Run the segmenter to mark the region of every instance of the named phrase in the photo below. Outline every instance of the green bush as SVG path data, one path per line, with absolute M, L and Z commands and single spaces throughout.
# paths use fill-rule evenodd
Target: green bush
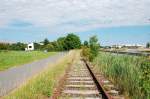
M 93 61 L 96 56 L 98 55 L 99 49 L 99 45 L 98 40 L 96 36 L 92 36 L 89 41 L 89 46 L 87 41 L 84 42 L 84 46 L 82 48 L 82 52 L 83 58 L 84 56 L 87 60 L 92 61 Z
M 91 39 L 89 41 L 90 47 L 90 61 L 94 61 L 92 60 L 98 55 L 99 49 L 99 45 L 97 36 L 93 36 L 89 38 Z
M 81 56 L 85 58 L 87 60 L 91 59 L 90 58 L 90 48 L 89 48 L 85 46 L 83 46 L 82 49 Z

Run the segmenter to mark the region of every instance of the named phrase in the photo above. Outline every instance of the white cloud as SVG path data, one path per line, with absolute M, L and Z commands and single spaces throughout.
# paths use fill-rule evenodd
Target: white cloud
M 141 25 L 150 24 L 148 20 L 149 18 L 150 20 L 150 0 L 1 0 L 0 3 L 0 27 L 6 26 L 11 21 L 16 19 L 26 21 L 31 23 L 37 26 L 45 27 L 49 28 L 51 32 L 58 31 L 70 32 L 73 31 L 82 31 L 99 27 L 119 26 L 126 25 Z

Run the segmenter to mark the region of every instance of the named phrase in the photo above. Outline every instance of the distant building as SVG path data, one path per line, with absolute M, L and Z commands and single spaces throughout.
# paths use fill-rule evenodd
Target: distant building
M 27 46 L 27 48 L 25 48 L 25 51 L 33 51 L 34 49 L 34 43 L 29 43 Z
M 119 48 L 117 49 L 122 48 L 127 48 L 131 49 L 140 48 L 144 48 L 144 46 L 139 44 L 124 44 L 120 45 L 112 45 L 111 48 Z
M 144 46 L 139 44 L 126 44 L 128 45 L 124 45 L 123 47 L 131 49 L 138 48 L 144 48 Z

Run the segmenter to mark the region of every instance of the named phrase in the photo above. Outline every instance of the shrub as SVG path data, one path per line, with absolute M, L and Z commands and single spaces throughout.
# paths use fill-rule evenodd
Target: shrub
M 99 51 L 99 47 L 98 38 L 96 36 L 92 36 L 89 41 L 90 47 L 90 51 L 92 60 L 97 56 Z
M 85 58 L 87 60 L 91 59 L 90 58 L 90 48 L 89 48 L 85 46 L 83 46 L 82 49 L 81 56 Z
M 90 61 L 93 61 L 96 56 L 98 55 L 99 49 L 99 45 L 98 40 L 96 36 L 92 36 L 89 41 L 89 45 L 88 47 L 88 43 L 86 40 L 84 43 L 84 47 L 82 49 L 82 53 L 85 58 Z

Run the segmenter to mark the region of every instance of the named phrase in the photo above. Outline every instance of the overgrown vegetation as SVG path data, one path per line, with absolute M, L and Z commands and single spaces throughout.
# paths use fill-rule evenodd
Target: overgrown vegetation
M 98 42 L 98 38 L 96 36 L 92 36 L 92 38 L 91 36 L 89 42 L 87 41 L 85 41 L 83 46 L 82 49 L 81 55 L 87 59 L 87 60 L 91 61 L 95 60 L 94 59 L 98 54 L 98 53 L 100 46 Z
M 51 52 L 45 53 L 41 51 L 34 51 L 30 52 L 20 51 L 1 51 L 0 54 L 0 71 L 3 70 L 10 68 L 10 67 L 19 65 L 33 61 L 44 58 L 48 57 L 48 56 L 56 54 L 56 52 Z
M 108 78 L 116 85 L 117 85 L 118 89 L 129 98 L 134 99 L 150 99 L 150 61 L 147 61 L 145 58 L 133 56 L 123 55 L 113 55 L 109 53 L 106 53 L 102 52 L 100 53 L 99 53 L 98 57 L 94 59 L 93 63 L 95 64 L 95 70 L 103 74 Z
M 59 62 L 52 66 L 48 66 L 50 67 L 48 68 L 42 72 L 38 75 L 27 82 L 26 83 L 25 85 L 9 94 L 8 96 L 4 97 L 4 99 L 46 99 L 52 95 L 54 88 L 58 83 L 59 78 L 65 73 L 65 70 L 68 65 L 72 63 L 72 61 L 76 56 L 77 54 L 78 56 L 78 53 L 74 51 L 71 52 L 65 56 L 64 57 L 64 58 L 59 61 Z

